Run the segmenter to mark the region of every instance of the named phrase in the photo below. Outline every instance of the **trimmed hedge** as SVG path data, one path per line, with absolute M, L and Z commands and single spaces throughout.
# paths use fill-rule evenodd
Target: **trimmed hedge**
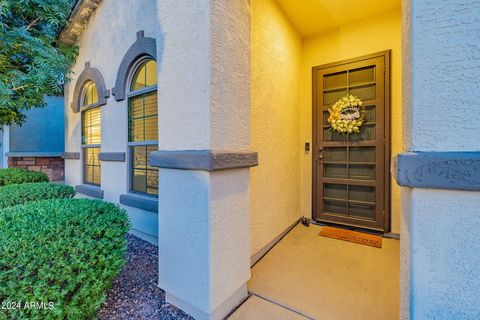
M 71 198 L 75 195 L 75 191 L 73 187 L 65 185 L 61 185 L 49 183 L 24 183 L 26 184 L 12 185 L 8 185 L 0 188 L 0 209 L 32 201 L 51 199 Z
M 126 212 L 116 205 L 98 200 L 80 199 L 56 199 L 32 202 L 0 210 L 0 300 L 4 302 L 20 303 L 21 309 L 0 309 L 0 318 L 17 319 L 92 319 L 105 299 L 107 289 L 111 286 L 113 278 L 118 275 L 125 263 L 126 241 L 125 237 L 130 225 Z M 45 308 L 25 308 L 25 302 L 44 303 Z
M 49 182 L 48 175 L 42 172 L 32 171 L 24 169 L 14 168 L 7 168 L 5 169 L 0 169 L 0 186 L 3 186 L 13 184 L 19 184 L 33 182 Z

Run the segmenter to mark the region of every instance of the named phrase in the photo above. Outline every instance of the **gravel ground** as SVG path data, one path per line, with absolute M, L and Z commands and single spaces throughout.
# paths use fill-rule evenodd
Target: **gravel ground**
M 98 318 L 104 320 L 169 319 L 178 319 L 193 320 L 193 319 L 175 307 L 165 302 L 165 293 L 156 284 L 158 277 L 158 248 L 155 246 L 132 235 L 127 235 L 128 244 L 127 263 L 121 273 L 113 282 L 113 287 L 109 290 L 106 302 L 100 310 L 98 314 Z

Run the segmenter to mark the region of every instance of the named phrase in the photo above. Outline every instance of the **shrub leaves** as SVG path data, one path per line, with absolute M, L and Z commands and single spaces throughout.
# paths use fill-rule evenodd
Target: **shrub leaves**
M 49 180 L 48 176 L 45 173 L 41 172 L 32 171 L 24 169 L 16 168 L 7 168 L 5 169 L 0 169 L 0 186 L 3 186 L 13 184 L 18 184 L 32 182 L 48 182 Z
M 126 246 L 125 235 L 130 227 L 126 211 L 113 204 L 97 200 L 79 199 L 55 199 L 32 202 L 0 210 L 0 284 L 0 301 L 21 302 L 53 302 L 53 309 L 25 308 L 14 310 L 0 310 L 0 318 L 5 317 L 9 319 L 85 319 L 92 318 L 105 299 L 106 291 L 111 285 L 113 278 L 119 273 L 125 262 L 124 257 Z
M 51 199 L 72 198 L 75 194 L 73 187 L 65 185 L 61 185 L 49 183 L 24 183 L 26 184 L 14 185 L 8 185 L 0 188 L 0 209 L 32 201 Z

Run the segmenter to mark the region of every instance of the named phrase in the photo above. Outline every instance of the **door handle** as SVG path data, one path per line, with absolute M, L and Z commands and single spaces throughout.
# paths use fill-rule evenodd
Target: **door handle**
M 323 160 L 323 148 L 318 148 L 317 159 L 319 160 Z

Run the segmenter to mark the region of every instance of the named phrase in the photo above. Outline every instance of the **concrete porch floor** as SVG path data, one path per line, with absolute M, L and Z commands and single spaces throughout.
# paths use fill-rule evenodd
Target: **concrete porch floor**
M 307 319 L 336 320 L 369 319 L 394 320 L 399 319 L 399 240 L 384 238 L 381 249 L 366 246 L 319 236 L 320 226 L 312 225 L 305 227 L 299 224 L 288 234 L 265 256 L 252 268 L 252 277 L 248 284 L 249 291 L 253 294 L 231 315 L 230 320 L 245 319 Z

